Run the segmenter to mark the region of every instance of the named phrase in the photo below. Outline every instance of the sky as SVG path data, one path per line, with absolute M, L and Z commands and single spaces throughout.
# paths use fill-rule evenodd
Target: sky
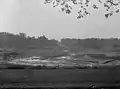
M 73 13 L 70 15 L 66 15 L 65 13 L 61 12 L 59 12 L 59 10 L 52 7 L 52 5 L 48 4 L 44 4 L 44 0 L 0 0 L 0 32 L 6 32 L 17 33 L 21 32 L 25 33 L 30 36 L 39 36 L 44 35 L 49 38 L 51 39 L 55 39 L 59 40 L 62 38 L 80 38 L 97 37 L 103 38 L 116 37 L 120 37 L 120 24 L 119 26 L 120 20 L 120 13 L 113 16 L 107 19 L 105 19 L 103 11 L 92 11 L 92 15 L 90 16 L 89 16 L 83 20 L 80 20 L 76 19 L 77 15 L 77 8 L 73 9 Z

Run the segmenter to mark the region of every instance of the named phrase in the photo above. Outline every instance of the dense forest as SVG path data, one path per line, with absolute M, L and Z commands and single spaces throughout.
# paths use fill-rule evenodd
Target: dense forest
M 37 38 L 33 36 L 33 37 L 28 36 L 24 33 L 14 34 L 13 33 L 1 32 L 0 35 L 0 49 L 14 50 L 15 51 L 23 53 L 25 55 L 51 55 L 62 54 L 60 53 L 65 54 L 65 50 L 68 50 L 70 52 L 76 52 L 92 50 L 103 51 L 112 51 L 119 52 L 120 50 L 120 39 L 116 38 L 103 39 L 97 38 L 80 39 L 65 38 L 61 39 L 61 41 L 60 42 L 54 39 L 49 39 L 45 36 L 44 35 L 42 36 L 37 37 Z M 67 51 L 66 53 L 68 53 Z
M 44 36 L 41 36 L 37 38 L 33 37 L 26 36 L 26 34 L 25 33 L 21 33 L 17 34 L 16 35 L 11 33 L 1 32 L 0 35 L 0 46 L 1 48 L 5 48 L 20 49 L 41 49 L 47 46 L 52 47 L 53 46 L 57 46 L 58 41 L 53 39 L 51 40 L 50 40 Z
M 61 43 L 65 45 L 69 48 L 70 48 L 71 51 L 81 51 L 88 50 L 86 51 L 90 50 L 105 51 L 109 51 L 110 53 L 110 51 L 114 52 L 112 51 L 117 52 L 119 52 L 120 50 L 120 39 L 116 38 L 112 38 L 106 39 L 95 38 L 81 39 L 74 39 L 64 38 L 66 39 L 62 39 L 61 42 Z
M 41 55 L 39 54 L 43 55 L 47 55 L 53 52 L 54 49 L 54 52 L 59 49 L 61 52 L 60 48 L 61 49 L 59 45 L 58 46 L 59 42 L 58 41 L 53 39 L 49 40 L 48 38 L 44 36 L 40 36 L 36 38 L 34 36 L 32 37 L 28 36 L 24 33 L 14 34 L 13 33 L 1 32 L 0 35 L 0 46 L 1 50 L 5 49 L 14 51 L 19 52 L 25 55 L 31 55 L 29 56 L 34 55 Z

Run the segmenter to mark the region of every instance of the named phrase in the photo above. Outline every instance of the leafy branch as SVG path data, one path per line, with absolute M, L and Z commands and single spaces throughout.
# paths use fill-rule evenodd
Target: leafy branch
M 67 13 L 65 14 L 70 14 L 72 12 L 73 6 L 74 5 L 80 5 L 79 8 L 77 19 L 81 19 L 85 17 L 91 13 L 88 9 L 92 7 L 93 9 L 98 10 L 101 8 L 97 5 L 103 6 L 105 11 L 105 17 L 108 18 L 108 17 L 113 15 L 114 13 L 118 13 L 120 9 L 120 0 L 45 0 L 44 4 L 45 3 L 46 4 L 50 3 L 54 6 L 52 7 L 59 7 L 61 11 Z

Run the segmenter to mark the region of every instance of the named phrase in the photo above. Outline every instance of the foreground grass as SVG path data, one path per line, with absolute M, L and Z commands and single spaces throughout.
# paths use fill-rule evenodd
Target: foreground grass
M 42 69 L 33 69 L 35 70 L 27 69 L 8 69 L 0 70 L 0 83 L 31 83 L 48 84 L 82 84 L 87 83 L 108 84 L 115 84 L 120 83 L 120 67 L 115 67 L 117 68 L 113 67 L 115 68 L 108 68 L 104 69 L 106 68 L 98 69 L 48 69 L 50 70 Z

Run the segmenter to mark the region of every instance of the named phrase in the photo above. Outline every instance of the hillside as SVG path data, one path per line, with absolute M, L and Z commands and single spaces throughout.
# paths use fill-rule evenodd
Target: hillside
M 64 38 L 66 39 L 61 39 L 61 43 L 68 47 L 72 52 L 79 52 L 83 51 L 81 52 L 86 51 L 99 51 L 100 53 L 100 51 L 104 52 L 102 51 L 107 52 L 120 52 L 120 39 L 115 38 L 103 39 L 95 38 L 81 39 L 72 39 Z
M 57 40 L 53 39 L 49 39 L 45 36 L 40 36 L 36 38 L 34 36 L 32 37 L 28 36 L 24 33 L 15 34 L 3 32 L 1 32 L 0 35 L 0 50 L 5 49 L 14 51 L 19 52 L 24 56 L 36 56 L 40 55 L 42 56 L 46 56 L 51 57 L 49 56 L 54 56 L 58 55 L 59 56 L 63 55 L 67 55 L 71 53 L 75 53 L 80 54 L 83 52 L 91 52 L 96 53 L 97 51 L 98 55 L 100 52 L 105 52 L 103 53 L 110 52 L 120 52 L 120 39 L 115 38 L 103 39 L 96 38 L 82 39 L 72 39 L 68 38 L 62 39 L 61 40 L 59 43 Z
M 64 54 L 64 56 L 66 52 L 64 52 L 64 49 L 66 49 L 58 44 L 60 43 L 56 40 L 52 39 L 49 40 L 47 37 L 43 36 L 37 37 L 38 38 L 26 36 L 26 34 L 24 33 L 20 33 L 16 35 L 11 33 L 2 32 L 1 34 L 0 32 L 0 49 L 2 50 L 4 49 L 13 51 L 20 52 L 22 56 L 39 56 L 37 55 L 41 56 L 39 55 L 45 56 L 49 56 L 60 55 Z

